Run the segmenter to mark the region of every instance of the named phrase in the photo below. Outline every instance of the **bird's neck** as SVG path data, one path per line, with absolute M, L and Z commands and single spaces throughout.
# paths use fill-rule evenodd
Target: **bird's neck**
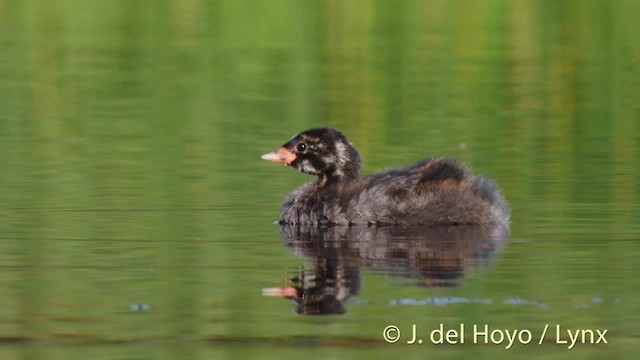
M 332 177 L 330 177 L 326 175 L 319 175 L 316 183 L 318 188 L 325 188 L 329 186 L 331 184 L 336 182 L 336 180 Z
M 318 179 L 316 183 L 318 188 L 326 188 L 331 186 L 349 182 L 358 178 L 357 173 L 353 176 L 331 176 L 326 174 L 318 175 Z

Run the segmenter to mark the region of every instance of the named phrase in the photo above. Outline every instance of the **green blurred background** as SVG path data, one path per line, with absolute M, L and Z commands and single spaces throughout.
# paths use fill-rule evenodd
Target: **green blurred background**
M 200 1 L 190 0 L 156 1 L 0 1 L 0 359 L 350 358 L 424 358 L 427 354 L 445 358 L 638 358 L 640 346 L 638 274 L 640 270 L 640 102 L 640 3 L 634 0 L 322 1 Z M 512 206 L 512 238 L 495 265 L 452 289 L 428 289 L 394 286 L 394 280 L 365 272 L 361 294 L 345 315 L 319 318 L 295 316 L 288 301 L 262 297 L 259 290 L 287 277 L 304 263 L 283 247 L 275 221 L 282 197 L 310 177 L 260 160 L 259 155 L 277 147 L 295 133 L 318 124 L 338 127 L 354 142 L 363 157 L 365 173 L 438 154 L 454 156 L 497 180 Z M 479 345 L 414 347 L 382 342 L 381 331 L 388 324 L 488 324 L 495 328 L 541 330 L 546 322 L 570 328 L 609 329 L 609 345 L 577 347 L 522 345 L 506 350 L 501 346 Z M 391 299 L 464 296 L 494 299 L 492 305 L 389 306 Z M 545 308 L 504 304 L 512 296 L 548 304 Z M 149 310 L 131 311 L 133 304 L 148 304 Z

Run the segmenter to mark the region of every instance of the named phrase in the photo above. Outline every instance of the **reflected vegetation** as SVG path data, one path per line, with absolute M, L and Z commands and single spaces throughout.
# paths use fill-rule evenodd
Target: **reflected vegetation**
M 454 287 L 459 285 L 464 277 L 475 268 L 489 265 L 503 247 L 510 233 L 509 226 L 502 224 L 489 225 L 425 226 L 408 227 L 390 226 L 377 226 L 325 227 L 286 225 L 281 226 L 281 236 L 286 246 L 297 256 L 305 259 L 305 265 L 298 275 L 286 281 L 290 283 L 287 287 L 263 289 L 263 295 L 284 297 L 296 302 L 296 312 L 300 314 L 313 315 L 342 314 L 346 312 L 345 302 L 359 293 L 361 286 L 361 268 L 367 267 L 382 276 L 406 279 L 406 284 L 427 288 L 438 287 Z
M 194 1 L 0 1 L 0 342 L 0 359 L 236 359 L 423 358 L 426 352 L 437 358 L 518 358 L 534 352 L 537 358 L 557 358 L 557 346 L 503 348 L 480 346 L 415 348 L 385 345 L 379 335 L 385 324 L 416 321 L 483 323 L 511 329 L 557 323 L 571 329 L 608 328 L 613 337 L 611 347 L 587 347 L 563 354 L 576 358 L 639 358 L 640 267 L 640 128 L 638 101 L 640 97 L 640 2 L 636 0 L 346 1 Z M 396 233 L 397 228 L 284 229 L 285 249 L 273 224 L 284 194 L 309 179 L 262 162 L 255 155 L 297 131 L 314 126 L 334 126 L 347 133 L 362 155 L 364 174 L 429 156 L 451 156 L 495 180 L 513 208 L 509 242 L 459 236 L 457 227 L 417 236 Z M 339 291 L 325 307 L 344 316 L 296 316 L 287 300 L 262 297 L 259 290 L 295 276 L 288 269 L 306 264 L 288 294 Z M 491 299 L 491 304 L 421 305 L 431 299 Z M 476 277 L 472 271 L 495 261 L 496 253 L 500 262 Z M 361 299 L 376 299 L 360 307 Z

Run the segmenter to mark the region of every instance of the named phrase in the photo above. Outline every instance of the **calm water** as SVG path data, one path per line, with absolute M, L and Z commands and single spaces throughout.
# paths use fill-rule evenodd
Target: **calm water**
M 635 1 L 290 1 L 175 1 L 0 2 L 0 340 L 0 359 L 40 359 L 411 358 L 637 358 L 640 353 L 640 106 L 639 4 Z M 315 125 L 336 126 L 348 135 L 362 153 L 365 173 L 435 155 L 452 155 L 497 181 L 513 208 L 511 229 L 437 228 L 416 231 L 397 229 L 281 229 L 275 225 L 283 195 L 311 178 L 258 158 L 299 131 Z M 473 343 L 473 325 L 489 329 L 533 335 L 528 345 Z M 564 342 L 569 330 L 606 331 L 607 344 L 555 344 L 558 325 Z M 443 331 L 464 327 L 465 344 L 433 346 L 428 335 L 442 324 Z M 382 331 L 392 324 L 400 329 L 400 341 L 388 345 Z M 423 344 L 408 345 L 414 323 Z M 267 295 L 301 295 L 296 302 Z M 327 316 L 304 316 L 297 312 L 334 313 Z M 537 345 L 547 324 L 543 345 Z

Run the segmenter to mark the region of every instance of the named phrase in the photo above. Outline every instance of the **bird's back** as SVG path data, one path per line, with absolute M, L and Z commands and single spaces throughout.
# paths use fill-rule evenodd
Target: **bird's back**
M 504 223 L 508 221 L 509 213 L 508 207 L 492 180 L 471 173 L 457 161 L 446 158 L 430 158 L 405 167 L 391 169 L 346 182 L 320 188 L 313 183 L 307 184 L 290 194 L 282 209 L 282 220 L 286 223 L 397 225 L 452 224 L 475 224 Z

